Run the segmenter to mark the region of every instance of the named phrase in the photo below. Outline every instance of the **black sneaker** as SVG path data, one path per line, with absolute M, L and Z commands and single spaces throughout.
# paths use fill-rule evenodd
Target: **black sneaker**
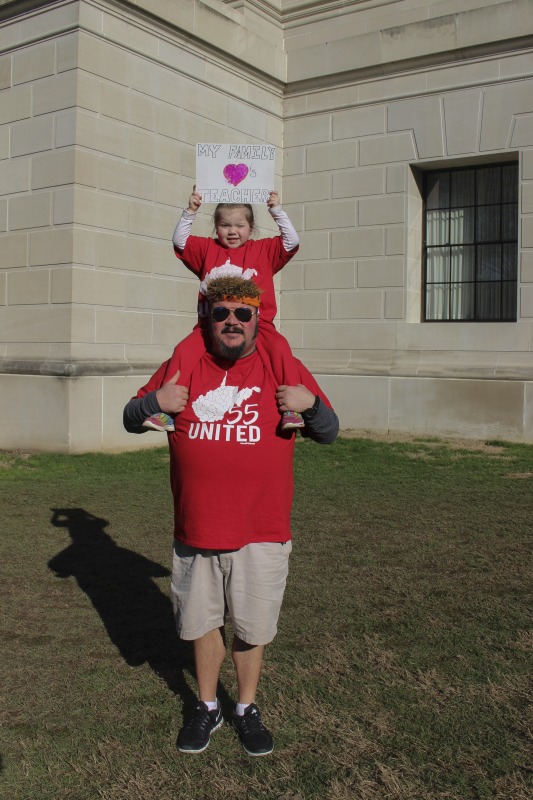
M 272 736 L 263 723 L 261 717 L 259 710 L 255 704 L 250 704 L 247 707 L 243 716 L 239 716 L 234 712 L 232 716 L 232 724 L 239 736 L 243 749 L 248 755 L 255 756 L 267 755 L 273 751 L 274 747 Z
M 222 725 L 223 720 L 221 707 L 219 703 L 215 711 L 209 711 L 205 703 L 200 700 L 193 710 L 190 717 L 180 732 L 177 741 L 177 749 L 182 752 L 193 753 L 199 753 L 204 751 L 208 747 L 210 740 L 210 735 Z

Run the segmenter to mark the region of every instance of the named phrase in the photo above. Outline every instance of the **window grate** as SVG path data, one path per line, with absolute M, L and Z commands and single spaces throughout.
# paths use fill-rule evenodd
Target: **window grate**
M 518 242 L 518 163 L 506 163 L 497 165 L 437 170 L 426 173 L 424 181 L 424 308 L 424 321 L 516 321 Z

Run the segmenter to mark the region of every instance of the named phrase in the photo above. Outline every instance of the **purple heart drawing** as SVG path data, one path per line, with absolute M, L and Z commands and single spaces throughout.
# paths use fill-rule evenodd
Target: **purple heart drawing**
M 248 174 L 249 170 L 246 164 L 241 163 L 239 164 L 228 164 L 224 167 L 223 174 L 227 181 L 234 186 L 236 186 L 244 180 Z

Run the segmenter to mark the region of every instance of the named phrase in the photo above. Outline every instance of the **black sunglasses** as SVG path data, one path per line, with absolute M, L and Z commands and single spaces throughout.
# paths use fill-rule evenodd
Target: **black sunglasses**
M 212 317 L 215 322 L 223 322 L 233 313 L 237 320 L 244 323 L 250 322 L 255 312 L 251 309 L 246 307 L 238 307 L 234 309 L 230 309 L 222 306 L 212 307 L 211 313 Z

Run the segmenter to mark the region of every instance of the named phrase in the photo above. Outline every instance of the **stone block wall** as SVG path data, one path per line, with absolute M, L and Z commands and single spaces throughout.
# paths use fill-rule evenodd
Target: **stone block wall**
M 192 328 L 196 320 L 197 281 L 174 256 L 170 237 L 195 179 L 195 146 L 198 141 L 270 143 L 279 149 L 282 142 L 282 90 L 285 65 L 281 37 L 265 24 L 268 40 L 241 25 L 241 15 L 219 3 L 144 1 L 135 5 L 64 0 L 53 4 L 13 3 L 0 14 L 0 184 L 0 349 L 0 446 L 77 450 L 151 446 L 162 437 L 132 437 L 122 430 L 120 410 L 128 398 Z M 205 206 L 195 225 L 195 232 L 210 235 L 213 206 Z M 260 227 L 269 229 L 273 223 L 264 210 L 259 214 Z M 54 425 L 38 425 L 53 411 Z M 32 420 L 32 425 L 13 425 L 13 419 Z M 119 392 L 117 405 L 110 388 Z
M 283 152 L 277 167 L 283 202 L 301 235 L 301 252 L 280 275 L 280 326 L 300 358 L 311 368 L 339 411 L 342 426 L 533 441 L 531 405 L 533 292 L 533 37 L 530 0 L 442 0 L 348 3 L 325 0 L 311 4 L 298 0 L 123 0 L 0 0 L 0 447 L 78 451 L 133 448 L 163 443 L 157 434 L 134 438 L 121 430 L 120 408 L 194 324 L 197 282 L 174 257 L 169 238 L 193 184 L 195 144 L 199 141 L 269 143 Z M 427 168 L 517 159 L 520 165 L 519 303 L 517 323 L 421 323 L 422 172 Z M 211 234 L 210 208 L 204 208 L 195 224 L 195 233 Z M 274 228 L 263 210 L 258 221 L 263 234 Z
M 284 111 L 284 196 L 287 209 L 300 225 L 302 244 L 293 274 L 282 273 L 281 328 L 298 356 L 315 372 L 320 374 L 347 427 L 533 441 L 529 408 L 533 368 L 530 269 L 532 263 L 531 162 L 533 155 L 533 70 L 531 6 L 528 2 L 510 0 L 502 3 L 427 3 L 406 11 L 407 4 L 370 4 L 343 17 L 318 24 L 293 22 L 284 33 L 289 66 Z M 519 161 L 520 205 L 518 316 L 517 323 L 422 323 L 422 174 L 425 169 L 506 161 Z M 461 41 L 461 58 L 455 57 Z

